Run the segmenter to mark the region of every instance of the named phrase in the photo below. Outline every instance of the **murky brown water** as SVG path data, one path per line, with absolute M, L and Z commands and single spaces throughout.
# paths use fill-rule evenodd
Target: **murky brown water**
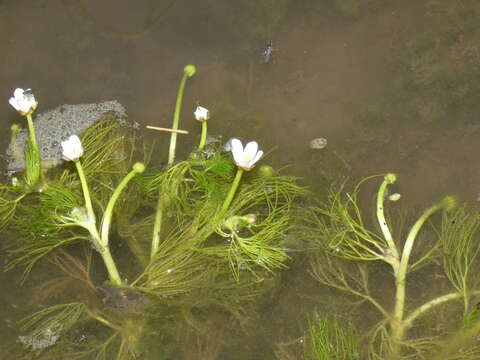
M 130 117 L 143 125 L 169 126 L 179 79 L 184 65 L 194 63 L 199 71 L 187 87 L 181 126 L 192 134 L 181 138 L 185 154 L 189 152 L 201 132 L 191 115 L 197 101 L 208 107 L 213 115 L 209 128 L 212 133 L 257 140 L 264 149 L 277 148 L 270 156 L 271 163 L 290 166 L 285 172 L 304 177 L 306 183 L 320 193 L 331 180 L 346 176 L 355 178 L 388 171 L 398 173 L 398 188 L 407 204 L 425 207 L 446 194 L 454 194 L 469 202 L 475 202 L 480 192 L 480 167 L 476 166 L 480 143 L 480 113 L 474 99 L 479 93 L 480 51 L 477 44 L 480 32 L 471 26 L 479 19 L 480 7 L 471 1 L 402 1 L 305 1 L 271 0 L 248 2 L 212 0 L 202 1 L 106 1 L 64 0 L 0 1 L 0 50 L 2 81 L 0 89 L 1 148 L 8 144 L 10 124 L 21 120 L 7 102 L 14 87 L 33 87 L 42 111 L 67 103 L 71 104 L 116 99 L 126 107 Z M 259 359 L 273 358 L 273 343 L 291 341 L 301 334 L 305 312 L 316 305 L 328 302 L 317 284 L 306 275 L 301 257 L 286 276 L 280 300 L 267 306 L 257 339 L 247 337 L 245 350 L 250 356 L 257 351 Z M 36 308 L 29 300 L 30 280 L 22 289 L 16 285 L 14 272 L 2 276 L 2 319 L 0 331 L 7 343 L 14 341 L 14 322 L 29 309 Z M 328 148 L 315 152 L 307 145 L 315 137 L 328 138 Z M 263 48 L 271 39 L 274 50 L 271 61 L 264 65 L 260 59 Z M 144 133 L 149 136 L 167 139 L 166 135 Z M 226 358 L 245 359 L 228 354 Z

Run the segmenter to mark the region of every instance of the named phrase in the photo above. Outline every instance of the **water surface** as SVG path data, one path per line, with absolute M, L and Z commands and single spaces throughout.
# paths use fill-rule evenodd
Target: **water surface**
M 276 149 L 264 160 L 276 166 L 289 166 L 283 173 L 304 177 L 304 182 L 320 197 L 330 182 L 347 177 L 354 179 L 389 171 L 398 174 L 397 188 L 406 204 L 424 208 L 446 194 L 455 194 L 463 201 L 475 203 L 480 192 L 480 168 L 476 166 L 480 132 L 478 107 L 480 55 L 477 43 L 480 6 L 471 1 L 379 1 L 334 0 L 312 1 L 267 0 L 252 2 L 211 0 L 203 1 L 118 1 L 63 0 L 0 1 L 1 64 L 0 115 L 0 146 L 4 149 L 8 143 L 10 124 L 23 121 L 9 106 L 7 101 L 15 87 L 32 87 L 40 104 L 38 112 L 64 105 L 116 99 L 125 106 L 131 118 L 142 125 L 169 126 L 179 79 L 184 65 L 191 63 L 197 66 L 197 74 L 187 87 L 181 124 L 191 135 L 181 137 L 181 157 L 189 153 L 199 137 L 200 128 L 191 115 L 197 101 L 209 108 L 213 116 L 208 127 L 213 134 L 257 140 L 264 149 Z M 273 359 L 275 344 L 292 342 L 302 334 L 305 314 L 316 307 L 327 306 L 339 295 L 327 291 L 308 276 L 308 263 L 297 254 L 291 270 L 284 273 L 279 294 L 274 301 L 266 303 L 264 312 L 258 319 L 257 332 L 246 335 L 242 345 L 220 357 L 227 359 Z M 44 279 L 48 274 L 35 274 L 20 288 L 16 272 L 2 274 L 2 320 L 0 330 L 5 347 L 11 346 L 17 336 L 15 322 L 22 316 L 41 307 L 32 292 L 37 278 Z M 158 161 L 165 160 L 167 135 L 145 131 L 144 135 L 158 140 Z M 328 146 L 322 150 L 310 150 L 309 141 L 318 137 L 328 138 Z M 262 63 L 262 51 L 271 40 L 274 51 L 268 64 Z M 387 287 L 383 296 L 387 302 L 391 295 Z

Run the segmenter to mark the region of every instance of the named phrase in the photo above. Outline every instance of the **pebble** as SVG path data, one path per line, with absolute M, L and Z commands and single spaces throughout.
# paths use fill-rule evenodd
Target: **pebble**
M 325 148 L 327 145 L 327 139 L 323 138 L 319 137 L 321 138 L 316 138 L 310 141 L 309 146 L 312 150 L 313 149 L 317 150 Z

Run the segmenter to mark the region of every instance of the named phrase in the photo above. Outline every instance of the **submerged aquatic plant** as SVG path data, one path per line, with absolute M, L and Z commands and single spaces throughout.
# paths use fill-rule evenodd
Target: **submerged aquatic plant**
M 331 317 L 322 317 L 318 312 L 314 312 L 308 319 L 307 324 L 307 331 L 304 338 L 304 358 L 307 360 L 320 360 L 343 359 L 350 359 L 348 360 L 360 359 L 358 345 L 358 336 L 353 327 L 349 324 L 344 324 L 336 319 Z
M 480 224 L 476 216 L 472 216 L 466 212 L 466 208 L 462 207 L 451 213 L 444 214 L 440 236 L 440 240 L 442 247 L 444 266 L 445 273 L 454 287 L 462 296 L 464 304 L 464 315 L 465 321 L 473 307 L 470 306 L 472 295 L 472 290 L 479 288 L 480 282 L 475 269 L 478 264 L 478 257 L 480 249 L 480 244 L 476 239 Z
M 245 148 L 237 138 L 233 142 L 232 156 L 218 144 L 206 145 L 208 110 L 200 107 L 195 116 L 202 121 L 202 135 L 199 150 L 187 159 L 175 162 L 176 132 L 172 133 L 167 168 L 146 170 L 145 166 L 137 160 L 136 149 L 114 121 L 106 120 L 87 130 L 81 138 L 74 134 L 62 143 L 65 165 L 49 172 L 48 185 L 44 192 L 14 197 L 16 187 L 6 186 L 4 225 L 11 221 L 11 229 L 21 236 L 10 242 L 10 252 L 13 258 L 7 267 L 25 266 L 24 279 L 38 261 L 55 250 L 77 241 L 89 245 L 101 256 L 108 273 L 108 283 L 98 287 L 106 297 L 101 298 L 90 278 L 90 263 L 76 262 L 69 254 L 61 258 L 52 254 L 53 263 L 66 275 L 81 281 L 89 289 L 83 302 L 78 300 L 42 310 L 27 319 L 25 329 L 38 338 L 51 328 L 60 338 L 57 348 L 44 349 L 43 358 L 55 357 L 61 347 L 72 358 L 131 358 L 144 353 L 140 343 L 148 336 L 147 326 L 165 327 L 165 334 L 175 330 L 162 316 L 167 310 L 196 330 L 203 331 L 202 313 L 207 309 L 232 318 L 243 327 L 253 308 L 252 301 L 271 287 L 265 280 L 273 276 L 276 269 L 283 268 L 288 257 L 280 243 L 293 224 L 296 200 L 305 194 L 305 190 L 296 184 L 296 179 L 279 175 L 274 170 L 250 172 L 263 154 L 256 142 L 249 142 Z M 137 261 L 120 269 L 110 250 L 113 238 L 124 238 Z M 80 324 L 102 323 L 101 335 L 88 347 L 71 340 Z M 184 70 L 177 98 L 172 129 L 178 129 L 180 111 L 186 80 L 195 74 L 195 67 L 189 64 Z M 67 314 L 72 314 L 72 322 L 64 322 Z
M 69 166 L 49 172 L 48 186 L 43 193 L 25 193 L 21 186 L 6 186 L 5 201 L 19 193 L 18 197 L 8 202 L 16 211 L 9 209 L 8 216 L 2 218 L 5 228 L 10 222 L 13 230 L 21 234 L 9 243 L 10 251 L 13 256 L 12 260 L 7 266 L 7 270 L 19 265 L 25 265 L 24 277 L 28 274 L 35 263 L 54 249 L 79 240 L 88 241 L 97 249 L 105 248 L 105 240 L 100 241 L 102 234 L 96 227 L 95 212 L 105 207 L 111 197 L 115 182 L 122 182 L 125 162 L 132 163 L 126 144 L 121 145 L 125 129 L 113 119 L 105 119 L 86 131 L 82 138 L 84 153 L 79 152 L 79 144 L 76 140 L 76 153 L 64 153 L 73 160 L 82 155 L 82 163 L 77 159 L 74 169 Z M 110 226 L 113 210 L 104 211 L 103 227 Z M 85 228 L 88 232 L 76 230 L 79 226 Z M 112 275 L 121 283 L 115 273 L 112 265 Z M 126 186 L 118 185 L 117 192 Z M 104 239 L 109 235 L 104 232 Z M 108 245 L 105 257 L 108 256 Z
M 478 245 L 473 239 L 480 222 L 478 216 L 466 216 L 463 211 L 452 212 L 457 203 L 453 197 L 447 197 L 424 211 L 411 227 L 403 243 L 391 233 L 391 221 L 385 215 L 385 202 L 387 187 L 396 181 L 394 174 L 386 174 L 377 192 L 376 203 L 376 218 L 379 231 L 371 230 L 364 220 L 359 207 L 359 189 L 361 184 L 372 177 L 362 180 L 352 193 L 347 193 L 342 189 L 331 192 L 329 200 L 325 206 L 314 208 L 310 213 L 308 226 L 311 242 L 322 250 L 313 260 L 311 273 L 321 283 L 352 294 L 359 297 L 373 305 L 383 317 L 372 330 L 369 348 L 369 356 L 373 359 L 396 359 L 405 356 L 421 356 L 436 344 L 430 339 L 409 339 L 407 333 L 417 319 L 438 306 L 454 300 L 463 299 L 465 304 L 465 314 L 469 308 L 469 299 L 474 295 L 479 293 L 478 284 L 470 272 L 478 254 Z M 420 264 L 437 257 L 439 246 L 435 245 L 411 265 L 411 259 L 416 241 L 425 223 L 437 212 L 445 209 L 443 224 L 437 242 L 444 251 L 444 262 L 447 275 L 456 291 L 438 296 L 426 302 L 415 309 L 406 311 L 407 298 L 407 277 Z M 394 308 L 390 310 L 371 294 L 366 261 L 383 261 L 391 267 L 395 286 Z

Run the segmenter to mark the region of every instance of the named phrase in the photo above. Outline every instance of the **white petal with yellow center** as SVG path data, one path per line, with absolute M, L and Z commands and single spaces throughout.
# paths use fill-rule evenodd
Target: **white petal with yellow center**
M 240 140 L 235 138 L 234 137 L 231 141 L 232 152 L 236 165 L 241 168 L 247 171 L 251 170 L 256 162 L 263 156 L 263 151 L 258 151 L 258 143 L 254 141 L 247 143 L 244 149 Z

